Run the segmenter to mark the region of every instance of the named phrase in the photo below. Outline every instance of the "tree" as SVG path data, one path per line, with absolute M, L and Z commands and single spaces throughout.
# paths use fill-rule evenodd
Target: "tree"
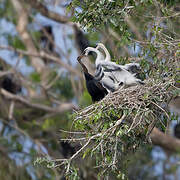
M 78 179 L 97 179 L 97 177 L 115 179 L 153 179 L 162 177 L 167 178 L 178 173 L 176 164 L 168 168 L 164 166 L 163 173 L 158 175 L 153 163 L 157 163 L 151 155 L 157 151 L 153 145 L 157 145 L 163 148 L 167 155 L 163 164 L 170 163 L 170 152 L 179 152 L 180 141 L 168 134 L 170 124 L 178 119 L 176 115 L 171 113 L 167 106 L 170 100 L 179 95 L 179 76 L 178 71 L 179 59 L 179 9 L 180 5 L 178 1 L 161 1 L 151 0 L 137 1 L 133 0 L 127 1 L 93 0 L 71 1 L 67 3 L 66 1 L 8 0 L 0 2 L 1 24 L 6 24 L 1 27 L 1 37 L 3 41 L 0 46 L 1 52 L 1 87 L 0 91 L 1 105 L 0 117 L 1 137 L 0 154 L 5 157 L 1 160 L 2 179 L 59 179 L 64 177 Z M 143 70 L 142 77 L 147 80 L 144 87 L 139 86 L 120 90 L 108 96 L 100 102 L 92 104 L 84 85 L 84 79 L 76 60 L 77 54 L 81 54 L 84 48 L 90 45 L 94 46 L 99 41 L 104 43 L 110 51 L 114 61 L 121 64 L 132 62 L 139 62 Z M 92 73 L 94 70 L 93 57 L 84 61 Z M 35 162 L 40 162 L 46 166 L 33 165 L 33 161 L 38 157 Z M 55 7 L 61 11 L 66 9 L 66 15 L 55 11 Z M 87 29 L 88 33 L 84 33 L 76 23 L 81 23 L 81 28 Z

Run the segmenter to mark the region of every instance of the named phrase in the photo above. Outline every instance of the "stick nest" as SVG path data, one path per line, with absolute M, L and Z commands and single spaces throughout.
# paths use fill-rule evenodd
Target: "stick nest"
M 117 162 L 123 162 L 123 158 L 126 159 L 130 152 L 135 152 L 140 146 L 144 147 L 144 143 L 147 143 L 148 138 L 147 138 L 154 126 L 163 125 L 169 120 L 169 116 L 165 109 L 166 106 L 176 90 L 174 85 L 175 81 L 170 79 L 165 82 L 150 80 L 145 81 L 145 85 L 139 85 L 119 90 L 113 93 L 108 94 L 105 98 L 100 101 L 74 113 L 74 124 L 75 130 L 81 130 L 77 132 L 70 132 L 72 138 L 64 140 L 73 142 L 77 141 L 81 143 L 82 147 L 69 159 L 70 161 L 83 152 L 83 158 L 87 156 L 87 154 L 92 155 L 89 157 L 96 157 L 97 166 L 106 169 L 113 168 L 117 166 L 121 166 L 122 163 Z
M 81 130 L 90 130 L 95 133 L 100 132 L 106 132 L 110 128 L 114 132 L 118 125 L 124 126 L 126 124 L 126 133 L 131 131 L 136 128 L 140 130 L 137 131 L 141 133 L 144 129 L 147 135 L 151 131 L 154 126 L 158 120 L 164 125 L 162 118 L 162 113 L 163 111 L 164 117 L 169 118 L 168 114 L 165 110 L 165 104 L 172 98 L 173 92 L 175 88 L 174 84 L 174 80 L 169 80 L 165 82 L 159 82 L 152 80 L 154 79 L 150 79 L 145 81 L 145 85 L 141 85 L 133 86 L 128 88 L 120 89 L 114 93 L 110 93 L 102 100 L 83 109 L 79 111 L 75 112 L 75 117 L 74 117 L 76 128 L 79 128 Z

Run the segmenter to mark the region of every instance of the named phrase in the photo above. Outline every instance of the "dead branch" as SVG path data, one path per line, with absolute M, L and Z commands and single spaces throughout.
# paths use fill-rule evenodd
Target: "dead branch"
M 143 40 L 142 36 L 137 28 L 137 27 L 134 23 L 129 16 L 125 16 L 125 20 L 128 25 L 130 28 L 132 30 L 139 41 L 143 41 Z
M 5 49 L 9 50 L 25 55 L 31 56 L 44 58 L 48 59 L 57 63 L 63 67 L 65 68 L 72 73 L 78 75 L 76 76 L 82 77 L 82 75 L 79 71 L 75 69 L 70 65 L 66 63 L 65 63 L 57 57 L 49 54 L 43 51 L 39 52 L 41 53 L 35 52 L 30 50 L 26 51 L 18 49 L 16 49 L 10 46 L 4 46 L 0 45 L 0 49 Z
M 165 134 L 158 129 L 156 128 L 155 127 L 150 135 L 150 139 L 151 138 L 153 144 L 156 145 L 160 146 L 161 147 L 166 150 L 169 150 L 171 152 L 180 152 L 180 140 L 176 138 L 169 135 Z
M 42 104 L 32 103 L 26 99 L 22 97 L 17 95 L 12 95 L 14 94 L 10 93 L 7 91 L 1 88 L 0 90 L 0 94 L 2 94 L 4 96 L 8 99 L 20 102 L 32 108 L 35 108 L 43 110 L 48 112 L 61 113 L 65 111 L 76 109 L 77 109 L 77 107 L 71 103 L 63 103 L 57 107 L 50 107 Z
M 43 15 L 51 19 L 60 23 L 67 23 L 69 20 L 70 19 L 66 16 L 64 16 L 54 12 L 48 10 L 45 5 L 43 5 L 40 1 L 36 0 L 30 0 L 32 1 L 26 0 L 21 0 L 21 2 L 25 2 L 33 8 L 37 10 Z
M 32 40 L 30 35 L 29 34 L 27 30 L 28 18 L 28 12 L 24 8 L 20 2 L 19 0 L 12 0 L 12 3 L 17 13 L 18 17 L 17 31 L 18 31 L 25 45 L 28 50 L 28 51 L 32 52 L 37 53 L 37 51 Z M 36 57 L 32 57 L 31 60 L 32 64 L 38 73 L 42 73 L 45 67 L 45 65 L 43 61 L 40 58 Z

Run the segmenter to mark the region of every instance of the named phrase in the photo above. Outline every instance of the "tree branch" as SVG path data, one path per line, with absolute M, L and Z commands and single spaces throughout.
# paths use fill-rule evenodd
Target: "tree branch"
M 27 28 L 28 20 L 28 14 L 26 10 L 24 9 L 22 5 L 19 1 L 20 0 L 11 0 L 12 3 L 18 16 L 17 30 L 25 45 L 29 52 L 30 51 L 36 53 L 37 53 L 37 49 L 36 49 L 32 40 L 28 32 L 26 26 Z M 32 57 L 31 60 L 32 64 L 38 73 L 44 72 L 43 71 L 45 67 L 45 65 L 44 63 L 41 59 L 37 57 Z
M 7 91 L 1 88 L 0 90 L 0 94 L 2 94 L 4 96 L 8 99 L 15 100 L 13 101 L 18 101 L 30 107 L 39 109 L 50 112 L 58 113 L 62 113 L 62 112 L 74 109 L 78 110 L 77 109 L 77 107 L 71 103 L 63 103 L 57 107 L 50 107 L 42 104 L 32 103 L 30 102 L 26 99 L 22 97 L 17 95 L 12 95 L 14 94 L 10 93 Z
M 40 1 L 34 0 L 28 1 L 30 0 L 20 0 L 25 2 L 29 5 L 30 3 L 30 6 L 37 10 L 43 15 L 51 19 L 60 23 L 66 23 L 70 20 L 69 19 L 67 16 L 59 15 L 59 14 L 48 10 L 48 8 L 45 8 L 47 7 L 43 5 Z
M 172 152 L 180 152 L 180 140 L 176 138 L 169 135 L 165 134 L 158 129 L 156 128 L 155 127 L 152 131 L 151 135 L 150 133 L 150 137 L 151 139 L 153 144 L 156 145 L 157 145 L 163 148 L 164 149 L 168 150 Z
M 70 65 L 66 63 L 65 63 L 62 61 L 57 57 L 49 54 L 43 51 L 40 52 L 40 53 L 32 51 L 25 51 L 18 49 L 16 49 L 10 46 L 6 46 L 0 45 L 0 49 L 5 49 L 19 53 L 25 55 L 37 57 L 45 58 L 53 61 L 59 64 L 63 67 L 65 68 L 72 73 L 78 75 L 80 77 L 82 77 L 82 75 L 79 71 L 75 69 Z

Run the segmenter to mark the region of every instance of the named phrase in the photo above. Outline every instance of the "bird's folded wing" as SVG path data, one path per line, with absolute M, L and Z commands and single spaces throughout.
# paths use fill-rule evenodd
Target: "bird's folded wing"
M 95 81 L 89 83 L 89 87 L 91 92 L 94 93 L 96 93 L 100 91 L 103 92 L 107 91 L 106 90 L 102 85 L 100 82 L 95 80 Z
M 103 91 L 105 91 L 105 89 L 101 83 L 97 81 L 96 83 L 97 87 Z
M 130 64 L 125 64 L 124 67 L 126 68 L 135 67 L 140 68 L 140 65 L 137 63 L 128 63 Z
M 117 64 L 113 62 L 109 62 L 105 61 L 100 64 L 103 68 L 104 72 L 120 71 L 124 70 L 123 69 L 121 65 L 117 65 Z
M 135 73 L 136 74 L 140 72 L 140 65 L 137 63 L 128 63 L 130 64 L 125 64 L 124 67 L 126 70 L 132 73 Z

